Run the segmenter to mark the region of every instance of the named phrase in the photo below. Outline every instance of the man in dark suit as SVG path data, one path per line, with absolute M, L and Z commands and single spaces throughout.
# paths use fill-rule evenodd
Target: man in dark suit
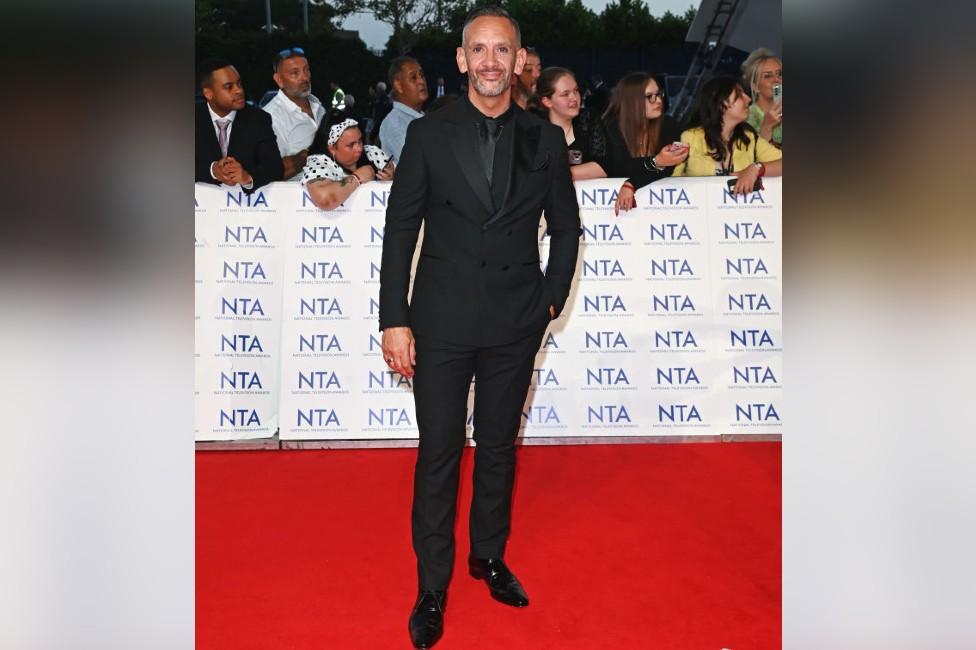
M 229 62 L 214 59 L 202 63 L 198 69 L 198 81 L 205 101 L 196 106 L 196 150 L 195 181 L 218 184 L 239 185 L 248 195 L 267 183 L 282 180 L 284 170 L 269 114 L 264 111 L 245 104 L 244 92 L 238 72 Z
M 563 132 L 511 103 L 511 78 L 526 62 L 517 24 L 502 8 L 482 7 L 468 15 L 456 59 L 461 72 L 469 74 L 468 96 L 411 123 L 388 202 L 381 269 L 380 314 L 384 356 L 391 370 L 412 378 L 420 438 L 415 472 L 411 535 L 418 562 L 419 592 L 408 626 L 414 647 L 429 648 L 441 637 L 446 593 L 454 558 L 454 524 L 460 459 L 465 439 L 466 403 L 472 376 L 476 380 L 474 414 L 475 465 L 470 523 L 471 547 L 468 563 L 470 575 L 485 580 L 494 599 L 518 607 L 529 604 L 524 589 L 502 560 L 510 526 L 512 488 L 515 472 L 515 443 L 536 354 L 548 323 L 562 311 L 573 280 L 581 231 L 578 209 Z M 540 271 L 537 230 L 543 209 L 551 239 L 547 273 Z M 407 298 L 411 261 L 423 221 L 424 237 L 410 304 Z

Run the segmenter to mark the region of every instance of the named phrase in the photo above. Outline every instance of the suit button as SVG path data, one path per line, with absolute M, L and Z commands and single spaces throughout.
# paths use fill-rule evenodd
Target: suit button
M 487 262 L 484 260 L 482 260 L 481 265 L 482 269 L 483 268 L 487 266 Z
M 507 236 L 511 236 L 513 231 L 510 228 L 507 232 Z
M 487 225 L 483 225 L 482 228 L 482 232 L 487 231 L 488 227 Z
M 509 270 L 509 266 L 507 265 L 506 265 L 502 267 L 502 270 L 505 271 Z

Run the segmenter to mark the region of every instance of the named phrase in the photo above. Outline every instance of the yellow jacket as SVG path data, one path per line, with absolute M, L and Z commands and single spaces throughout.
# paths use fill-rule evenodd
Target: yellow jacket
M 699 127 L 683 131 L 679 140 L 690 145 L 689 155 L 685 161 L 674 167 L 673 176 L 715 176 L 717 162 L 711 156 L 705 140 L 704 128 Z M 732 159 L 733 172 L 738 172 L 754 162 L 766 163 L 781 159 L 782 152 L 767 141 L 751 131 L 746 131 L 750 141 L 748 146 L 744 147 L 739 143 L 733 152 Z

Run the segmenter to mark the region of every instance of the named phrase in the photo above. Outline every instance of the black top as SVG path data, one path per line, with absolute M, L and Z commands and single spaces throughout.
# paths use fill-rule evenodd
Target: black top
M 616 118 L 612 119 L 606 123 L 607 147 L 607 153 L 605 169 L 609 178 L 625 177 L 637 189 L 657 180 L 671 176 L 674 167 L 667 167 L 662 171 L 655 170 L 651 163 L 651 158 L 662 148 L 667 144 L 680 140 L 681 129 L 673 118 L 663 114 L 659 141 L 657 147 L 657 151 L 646 157 L 632 157 L 625 143 Z
M 597 162 L 606 172 L 607 140 L 606 131 L 601 121 L 592 113 L 588 111 L 582 111 L 573 121 L 573 131 L 575 140 L 568 145 L 568 149 L 581 152 L 582 157 L 578 164 L 590 162 Z

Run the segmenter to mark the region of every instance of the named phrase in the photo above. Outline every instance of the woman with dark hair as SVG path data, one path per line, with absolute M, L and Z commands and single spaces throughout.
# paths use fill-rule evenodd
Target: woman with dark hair
M 601 126 L 580 113 L 581 101 L 579 89 L 574 75 L 570 70 L 560 67 L 549 67 L 543 70 L 536 83 L 537 95 L 534 101 L 538 103 L 536 110 L 549 121 L 563 130 L 568 148 L 571 175 L 574 181 L 607 177 L 603 165 L 606 149 L 605 134 Z
M 637 72 L 626 75 L 618 82 L 604 117 L 607 133 L 607 156 L 605 168 L 609 177 L 627 177 L 620 189 L 615 206 L 615 215 L 621 210 L 626 211 L 636 206 L 635 195 L 636 190 L 656 180 L 670 176 L 673 167 L 686 159 L 687 148 L 676 144 L 680 129 L 674 119 L 665 114 L 665 94 L 659 82 L 653 75 Z
M 717 77 L 708 81 L 699 89 L 689 126 L 681 135 L 681 141 L 689 146 L 689 153 L 686 161 L 675 168 L 674 176 L 734 176 L 738 178 L 733 193 L 746 193 L 752 191 L 761 176 L 782 176 L 782 152 L 761 137 L 747 123 L 751 101 L 739 81 L 731 77 Z
M 371 145 L 363 145 L 363 135 L 358 123 L 339 114 L 331 114 L 327 120 L 323 120 L 309 149 L 310 153 L 303 169 L 300 181 L 317 207 L 324 210 L 332 210 L 339 206 L 362 184 L 375 179 L 388 180 L 393 179 L 394 165 L 390 156 L 381 149 Z

